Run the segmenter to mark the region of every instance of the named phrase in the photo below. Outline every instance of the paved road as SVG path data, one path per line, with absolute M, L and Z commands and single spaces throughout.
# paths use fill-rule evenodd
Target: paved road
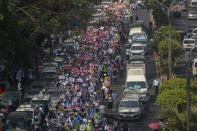
M 131 129 L 133 131 L 152 131 L 147 125 L 150 123 L 154 122 L 158 122 L 158 120 L 156 116 L 157 110 L 157 108 L 154 102 L 154 98 L 151 97 L 150 111 L 149 112 L 145 112 L 143 120 L 137 121 L 122 121 L 120 122 L 120 126 L 123 126 L 125 122 L 126 122 Z M 156 72 L 155 66 L 154 62 L 155 63 L 153 54 L 148 54 L 146 57 L 146 75 L 148 82 L 149 85 L 152 84 L 153 80 L 157 77 Z M 138 9 L 135 14 L 135 16 L 138 15 L 139 19 L 145 21 L 146 26 L 148 29 L 149 21 L 149 13 L 144 9 Z M 119 95 L 120 96 L 123 90 L 122 86 L 124 85 L 125 81 L 125 77 L 122 77 L 119 81 L 112 84 L 113 91 L 114 89 Z M 119 96 L 118 102 L 120 101 L 120 97 Z
M 174 28 L 179 31 L 182 32 L 183 32 L 187 31 L 187 27 L 191 25 L 197 25 L 197 20 L 189 20 L 187 19 L 188 15 L 188 10 L 186 11 L 182 11 L 181 18 L 173 18 L 172 20 L 172 24 L 173 28 Z M 181 62 L 178 64 L 177 65 L 176 70 L 175 68 L 175 73 L 177 77 L 182 78 L 186 78 L 186 74 L 185 61 L 185 54 L 184 52 L 180 55 L 179 59 L 180 57 Z M 197 53 L 195 49 L 192 53 L 191 57 L 191 61 L 193 58 L 197 58 Z
M 187 31 L 187 27 L 190 25 L 197 25 L 197 20 L 189 20 L 187 19 L 188 15 L 188 10 L 186 11 L 182 11 L 181 14 L 181 18 L 173 18 L 172 21 L 172 26 L 177 30 L 181 32 Z

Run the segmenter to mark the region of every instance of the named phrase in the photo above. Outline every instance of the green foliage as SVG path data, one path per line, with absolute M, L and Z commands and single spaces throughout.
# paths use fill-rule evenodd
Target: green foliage
M 167 59 L 168 57 L 168 49 L 170 42 L 169 44 L 169 40 L 166 39 L 162 40 L 159 44 L 159 51 L 160 59 Z M 180 47 L 181 46 L 182 45 L 179 43 L 177 41 L 173 40 L 172 47 L 172 60 L 174 60 L 182 53 L 183 49 Z M 178 45 L 180 44 L 180 45 L 179 47 Z
M 161 108 L 159 109 L 165 109 L 170 106 L 174 107 L 184 104 L 186 104 L 186 90 L 184 89 L 178 88 L 174 88 L 176 89 L 166 90 L 161 92 L 157 98 L 157 103 L 156 101 L 157 105 Z M 197 98 L 194 94 L 194 93 L 191 92 L 190 95 L 191 99 L 191 103 L 195 103 L 197 102 Z
M 165 124 L 166 123 L 164 128 L 166 129 L 164 130 L 175 131 L 186 131 L 187 125 L 186 127 L 187 123 L 187 114 L 186 110 L 181 111 L 183 112 L 179 112 L 179 110 L 175 107 L 170 106 L 164 110 L 160 110 L 159 115 L 160 118 L 164 120 Z M 191 131 L 196 131 L 197 127 L 197 107 L 196 105 L 192 105 L 191 108 L 191 114 L 190 125 Z
M 27 68 L 32 66 L 32 60 L 34 56 L 34 51 L 35 47 L 33 43 L 26 40 L 25 38 L 26 34 L 23 29 L 23 26 L 19 24 L 17 19 L 8 9 L 7 1 L 0 1 L 1 2 L 0 11 L 4 17 L 4 19 L 0 21 L 0 37 L 1 41 L 0 48 L 0 57 L 1 61 L 2 59 L 7 61 L 7 66 L 9 70 L 10 71 L 15 68 L 17 69 L 21 68 L 19 69 Z
M 9 2 L 10 11 L 18 18 L 20 23 L 30 27 L 31 30 L 28 31 L 32 32 L 32 31 L 37 33 L 40 32 L 46 34 L 52 33 L 63 32 L 70 30 L 75 30 L 75 27 L 73 27 L 73 23 L 76 21 L 80 21 L 81 25 L 77 28 L 84 28 L 84 25 L 87 23 L 91 16 L 91 11 L 88 7 L 91 3 L 96 1 L 84 0 L 35 0 L 31 1 L 17 0 L 13 0 Z
M 174 78 L 176 79 L 172 79 L 164 81 L 159 87 L 159 93 L 162 93 L 164 91 L 174 89 L 185 89 L 185 91 L 187 87 L 187 83 L 186 79 L 182 78 Z M 191 82 L 190 85 L 192 91 L 196 91 L 196 87 L 195 83 Z
M 155 32 L 153 37 L 156 42 L 159 43 L 164 39 L 167 39 L 164 37 L 169 37 L 169 27 L 167 26 L 164 26 L 160 27 L 157 31 L 157 32 Z M 172 30 L 172 39 L 178 42 L 182 41 L 181 40 L 181 36 L 179 32 L 177 32 L 173 27 Z M 157 33 L 158 31 L 160 33 Z

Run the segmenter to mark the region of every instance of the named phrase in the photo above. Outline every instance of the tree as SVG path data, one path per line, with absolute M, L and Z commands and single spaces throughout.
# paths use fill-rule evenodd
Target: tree
M 186 96 L 186 90 L 184 89 L 179 88 L 175 88 L 170 90 L 165 90 L 160 93 L 157 98 L 157 101 L 156 102 L 160 109 L 165 110 L 167 107 L 172 106 L 172 107 L 181 106 L 182 108 L 182 105 L 186 105 L 187 101 Z M 195 96 L 195 95 L 192 91 L 190 94 L 191 99 L 191 103 L 193 104 L 197 102 L 197 96 Z M 186 108 L 186 106 L 183 107 Z
M 160 28 L 155 31 L 157 32 L 155 32 L 153 37 L 157 44 L 159 44 L 162 40 L 166 39 L 166 36 L 168 39 L 169 35 L 169 27 L 167 26 L 164 26 L 160 27 Z M 172 38 L 171 36 L 172 40 L 178 41 L 176 42 L 181 42 L 181 36 L 179 32 L 177 32 L 173 27 L 172 30 Z
M 166 39 L 162 40 L 159 44 L 159 52 L 158 50 L 161 65 L 162 69 L 162 72 L 165 72 L 163 73 L 167 72 L 168 68 L 168 52 L 169 44 L 170 44 L 168 39 Z M 172 46 L 172 66 L 174 70 L 174 66 L 175 67 L 178 60 L 177 58 L 179 57 L 179 56 L 183 51 L 184 50 L 180 47 L 181 45 L 181 44 L 174 40 L 173 39 Z M 178 45 L 179 45 L 180 45 L 179 47 Z
M 187 114 L 186 110 L 181 111 L 181 112 L 175 107 L 170 106 L 164 110 L 160 110 L 159 115 L 160 118 L 164 120 L 165 124 L 164 129 L 165 127 L 165 131 L 185 131 L 187 128 L 187 117 L 186 113 Z M 197 127 L 196 122 L 197 124 L 197 105 L 191 105 L 191 114 L 190 125 L 191 131 L 196 131 Z
M 13 15 L 14 14 L 20 21 L 20 23 L 24 24 L 27 30 L 31 32 L 40 32 L 45 34 L 63 32 L 71 30 L 74 30 L 73 23 L 76 21 L 80 21 L 80 26 L 77 28 L 84 28 L 84 26 L 90 18 L 91 16 L 91 11 L 88 7 L 92 2 L 89 0 L 30 0 L 26 1 L 22 0 L 13 0 L 9 2 L 9 8 Z
M 19 24 L 17 18 L 9 11 L 8 6 L 8 1 L 3 1 L 0 1 L 0 11 L 4 17 L 0 22 L 0 29 L 1 27 L 0 34 L 1 43 L 0 46 L 0 60 L 6 60 L 7 62 L 7 66 L 9 70 L 10 71 L 12 71 L 14 69 L 28 68 L 32 66 L 32 60 L 34 53 L 34 44 L 23 37 L 23 36 L 27 33 L 23 32 L 23 26 Z
M 159 93 L 163 93 L 161 92 L 169 90 L 174 89 L 185 89 L 186 91 L 187 85 L 187 80 L 183 78 L 174 78 L 176 79 L 172 79 L 164 81 L 159 87 Z M 190 85 L 192 91 L 195 92 L 196 92 L 196 87 L 195 83 L 191 82 Z

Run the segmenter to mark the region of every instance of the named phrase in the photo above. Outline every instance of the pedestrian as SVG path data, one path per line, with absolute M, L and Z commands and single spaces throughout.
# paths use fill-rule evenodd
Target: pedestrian
M 139 18 L 138 17 L 137 15 L 135 18 L 135 19 L 137 22 Z
M 113 103 L 113 99 L 111 94 L 109 94 L 108 101 L 108 109 L 109 113 L 112 113 Z
M 156 78 L 153 82 L 153 86 L 155 89 L 155 95 L 159 94 L 158 93 L 159 82 Z

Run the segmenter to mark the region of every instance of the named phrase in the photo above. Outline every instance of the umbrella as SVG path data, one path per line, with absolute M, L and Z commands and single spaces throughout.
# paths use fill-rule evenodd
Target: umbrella
M 148 127 L 154 130 L 158 130 L 161 129 L 161 125 L 158 123 L 150 123 L 149 122 Z

